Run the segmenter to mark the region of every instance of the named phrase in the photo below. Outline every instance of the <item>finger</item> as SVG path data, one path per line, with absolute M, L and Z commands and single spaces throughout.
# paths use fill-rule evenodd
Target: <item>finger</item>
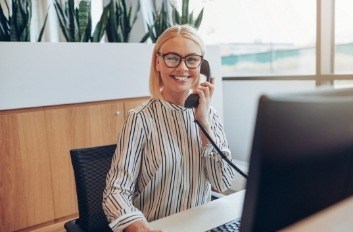
M 201 82 L 201 84 L 207 84 L 214 85 L 215 83 L 216 82 L 214 77 L 211 77 L 210 80 L 211 81 Z
M 202 95 L 199 97 L 203 96 L 201 97 L 205 97 L 205 93 L 206 89 L 207 88 L 199 87 L 196 91 L 197 94 Z
M 215 87 L 212 83 L 206 82 L 204 83 L 202 83 L 201 86 L 203 87 L 207 87 L 209 91 L 208 92 L 208 96 L 211 98 L 213 94 Z
M 200 86 L 199 89 L 200 90 L 204 93 L 205 97 L 206 98 L 208 98 L 206 99 L 210 98 L 210 88 L 206 86 Z
M 202 101 L 202 103 L 206 101 L 205 92 L 199 88 L 199 89 L 196 90 L 196 92 L 199 96 L 199 100 L 201 104 Z
M 202 87 L 209 88 L 211 90 L 215 89 L 214 88 L 214 85 L 208 82 L 205 82 L 199 85 Z

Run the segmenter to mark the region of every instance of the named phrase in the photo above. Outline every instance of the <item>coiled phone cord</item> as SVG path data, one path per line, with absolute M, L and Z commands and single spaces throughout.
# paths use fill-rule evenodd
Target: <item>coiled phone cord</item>
M 222 158 L 223 159 L 236 171 L 246 179 L 247 179 L 248 176 L 226 157 L 223 153 L 218 147 L 210 136 L 207 132 L 202 123 L 197 120 L 193 121 L 199 126 L 201 130 L 207 138 L 209 141 L 214 147 Z

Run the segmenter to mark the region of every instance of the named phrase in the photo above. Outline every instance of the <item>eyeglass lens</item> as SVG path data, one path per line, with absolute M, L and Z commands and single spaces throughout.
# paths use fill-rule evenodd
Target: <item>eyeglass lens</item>
M 183 57 L 180 56 L 176 54 L 164 54 L 166 55 L 162 55 L 162 56 L 164 59 L 166 66 L 173 68 L 178 66 L 183 58 Z M 202 60 L 202 57 L 198 55 L 189 55 L 185 57 L 184 56 L 184 61 L 187 67 L 190 68 L 197 68 L 200 64 Z

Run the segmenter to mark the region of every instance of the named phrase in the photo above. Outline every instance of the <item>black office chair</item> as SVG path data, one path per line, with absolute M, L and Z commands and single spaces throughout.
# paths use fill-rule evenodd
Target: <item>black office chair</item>
M 87 232 L 98 231 L 100 232 L 111 231 L 108 225 L 108 222 L 102 208 L 102 198 L 105 185 L 106 176 L 110 168 L 112 159 L 116 148 L 116 144 L 108 145 L 95 147 L 76 149 L 70 150 L 72 164 L 74 171 L 78 204 L 79 218 L 66 222 L 64 228 L 69 232 Z

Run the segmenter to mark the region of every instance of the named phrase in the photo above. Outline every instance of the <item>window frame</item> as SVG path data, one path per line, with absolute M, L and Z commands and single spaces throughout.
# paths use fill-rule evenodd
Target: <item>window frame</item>
M 222 81 L 233 81 L 256 80 L 306 80 L 311 81 L 315 80 L 316 86 L 333 86 L 335 80 L 353 80 L 353 74 L 335 74 L 334 71 L 335 47 L 335 0 L 317 0 L 316 33 L 316 66 L 315 70 L 316 74 L 312 75 L 300 75 L 276 76 L 278 75 L 264 76 L 259 75 L 257 76 L 232 76 L 222 77 Z

